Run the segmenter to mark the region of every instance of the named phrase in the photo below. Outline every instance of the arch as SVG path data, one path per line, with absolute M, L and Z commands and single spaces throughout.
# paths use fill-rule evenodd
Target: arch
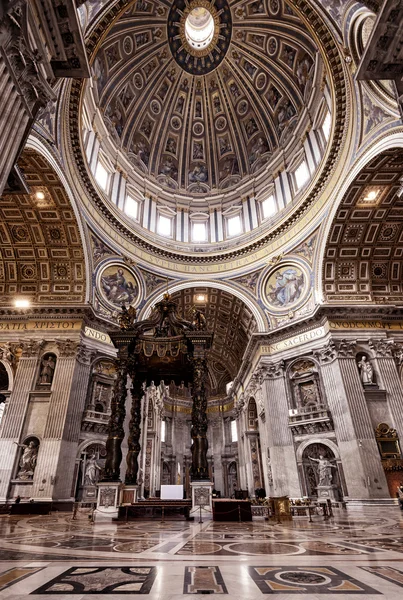
M 11 366 L 9 362 L 1 358 L 0 363 L 4 368 L 8 378 L 8 387 L 3 389 L 2 391 L 12 391 L 14 382 L 14 375 Z
M 301 443 L 297 450 L 296 454 L 296 458 L 297 462 L 302 462 L 304 450 L 310 445 L 315 444 L 321 444 L 329 447 L 337 461 L 341 460 L 339 449 L 337 445 L 331 440 L 317 437 L 318 438 L 311 438 Z
M 99 444 L 105 447 L 107 442 L 103 439 L 96 438 L 94 439 L 89 439 L 85 440 L 78 446 L 77 453 L 77 458 L 79 458 L 86 448 L 93 444 Z
M 375 155 L 359 172 L 349 185 L 339 204 L 334 208 L 322 259 L 322 295 L 328 302 L 352 302 L 361 304 L 378 301 L 385 302 L 401 301 L 403 294 L 402 276 L 403 268 L 403 244 L 401 240 L 402 228 L 397 214 L 401 209 L 403 201 L 400 194 L 402 173 L 403 151 L 401 147 L 388 149 Z
M 46 160 L 50 167 L 56 174 L 68 197 L 69 202 L 74 214 L 77 226 L 79 231 L 81 243 L 84 250 L 82 259 L 84 264 L 85 276 L 85 297 L 84 301 L 89 302 L 92 291 L 90 283 L 92 280 L 92 270 L 90 257 L 91 253 L 87 250 L 90 246 L 88 238 L 81 213 L 71 187 L 63 169 L 60 165 L 55 157 L 43 142 L 42 142 L 35 136 L 30 133 L 25 146 L 25 150 L 32 150 Z
M 190 288 L 201 287 L 214 288 L 225 291 L 233 295 L 244 303 L 248 307 L 255 319 L 257 326 L 258 333 L 268 332 L 268 322 L 263 310 L 247 295 L 231 284 L 219 281 L 198 279 L 200 280 L 188 280 L 168 286 L 168 291 L 171 295 L 176 292 Z M 139 318 L 144 319 L 148 317 L 155 303 L 162 300 L 165 291 L 155 294 L 145 303 L 140 312 Z
M 375 143 L 370 149 L 357 159 L 351 168 L 336 196 L 334 201 L 329 211 L 327 219 L 324 225 L 323 234 L 321 237 L 321 244 L 318 250 L 318 261 L 317 284 L 316 288 L 319 302 L 324 304 L 326 296 L 324 289 L 324 270 L 325 254 L 328 241 L 329 235 L 334 223 L 336 215 L 345 196 L 354 181 L 360 173 L 372 160 L 383 152 L 395 149 L 403 148 L 403 132 L 399 131 L 389 135 Z

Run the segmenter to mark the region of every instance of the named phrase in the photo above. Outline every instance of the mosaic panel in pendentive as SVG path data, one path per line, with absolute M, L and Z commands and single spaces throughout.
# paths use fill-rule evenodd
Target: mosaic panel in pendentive
M 0 591 L 1 591 L 36 573 L 45 567 L 15 567 L 0 573 Z
M 362 569 L 381 578 L 391 582 L 403 588 L 403 571 L 399 569 L 393 567 L 385 566 L 374 566 L 372 567 L 359 567 Z
M 281 593 L 290 594 L 294 593 L 299 594 L 310 594 L 314 595 L 323 594 L 333 594 L 339 592 L 346 594 L 382 594 L 378 591 L 334 568 L 326 567 L 271 567 L 263 566 L 261 567 L 248 567 L 249 574 L 258 587 L 263 594 L 277 594 Z
M 134 567 L 74 567 L 67 570 L 32 592 L 30 594 L 149 594 L 156 576 L 156 567 L 140 566 Z
M 219 568 L 216 566 L 185 566 L 184 585 L 184 594 L 227 594 L 228 592 Z

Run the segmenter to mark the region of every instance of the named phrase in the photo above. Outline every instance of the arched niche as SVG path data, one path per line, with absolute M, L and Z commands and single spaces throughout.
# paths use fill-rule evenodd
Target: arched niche
M 343 475 L 340 474 L 341 468 L 341 463 L 339 453 L 335 444 L 327 440 L 319 439 L 305 442 L 298 450 L 297 455 L 297 459 L 301 480 L 303 495 L 315 499 L 321 499 L 320 487 L 326 485 L 333 487 L 333 495 L 336 500 L 341 501 L 347 490 L 343 490 Z M 330 466 L 326 467 L 327 475 L 326 482 L 321 480 L 321 461 L 326 460 Z M 331 498 L 331 494 L 327 497 Z
M 87 440 L 80 445 L 78 450 L 76 462 L 76 472 L 75 499 L 80 502 L 87 503 L 95 502 L 97 493 L 96 486 L 97 482 L 102 478 L 103 469 L 105 464 L 106 454 L 105 442 L 101 440 Z
M 290 408 L 299 412 L 311 412 L 326 407 L 326 400 L 324 390 L 321 379 L 319 367 L 315 360 L 310 357 L 301 357 L 290 363 L 287 369 L 287 380 L 288 378 L 291 394 L 291 404 Z
M 29 435 L 24 438 L 22 444 L 19 444 L 19 456 L 17 466 L 15 479 L 19 481 L 27 481 L 25 482 L 33 481 L 35 469 L 36 469 L 40 444 L 40 438 L 34 435 Z
M 57 355 L 53 352 L 45 352 L 41 357 L 39 361 L 39 367 L 37 379 L 36 387 L 40 389 L 51 389 L 54 378 L 56 368 L 57 360 Z

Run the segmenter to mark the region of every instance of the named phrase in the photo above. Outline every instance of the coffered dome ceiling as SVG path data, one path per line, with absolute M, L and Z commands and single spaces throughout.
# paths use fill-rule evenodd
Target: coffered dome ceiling
M 312 34 L 289 5 L 279 0 L 236 2 L 229 6 L 227 0 L 217 0 L 211 4 L 206 0 L 196 0 L 186 4 L 185 0 L 163 1 L 137 0 L 116 22 L 101 45 L 93 62 L 95 100 L 117 151 L 121 149 L 133 168 L 134 176 L 146 178 L 161 189 L 186 195 L 193 194 L 214 195 L 246 183 L 244 193 L 286 162 L 301 148 L 302 139 L 312 122 L 313 107 L 323 98 L 323 64 Z

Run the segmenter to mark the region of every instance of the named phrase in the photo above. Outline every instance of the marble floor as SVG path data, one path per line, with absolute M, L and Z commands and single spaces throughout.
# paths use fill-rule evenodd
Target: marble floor
M 314 516 L 311 524 L 306 517 L 297 517 L 290 522 L 280 524 L 259 520 L 248 523 L 216 523 L 206 519 L 202 524 L 177 520 L 140 520 L 109 524 L 91 523 L 87 511 L 80 512 L 75 520 L 68 513 L 54 513 L 48 516 L 0 516 L 0 600 L 17 600 L 28 595 L 37 600 L 94 598 L 99 595 L 120 598 L 130 595 L 151 600 L 171 600 L 193 598 L 195 594 L 222 594 L 234 600 L 256 600 L 266 594 L 284 600 L 297 596 L 302 600 L 332 600 L 336 598 L 351 600 L 357 596 L 371 600 L 382 596 L 390 600 L 400 600 L 403 596 L 403 515 L 397 507 L 336 510 L 333 518 L 326 521 L 322 516 Z

